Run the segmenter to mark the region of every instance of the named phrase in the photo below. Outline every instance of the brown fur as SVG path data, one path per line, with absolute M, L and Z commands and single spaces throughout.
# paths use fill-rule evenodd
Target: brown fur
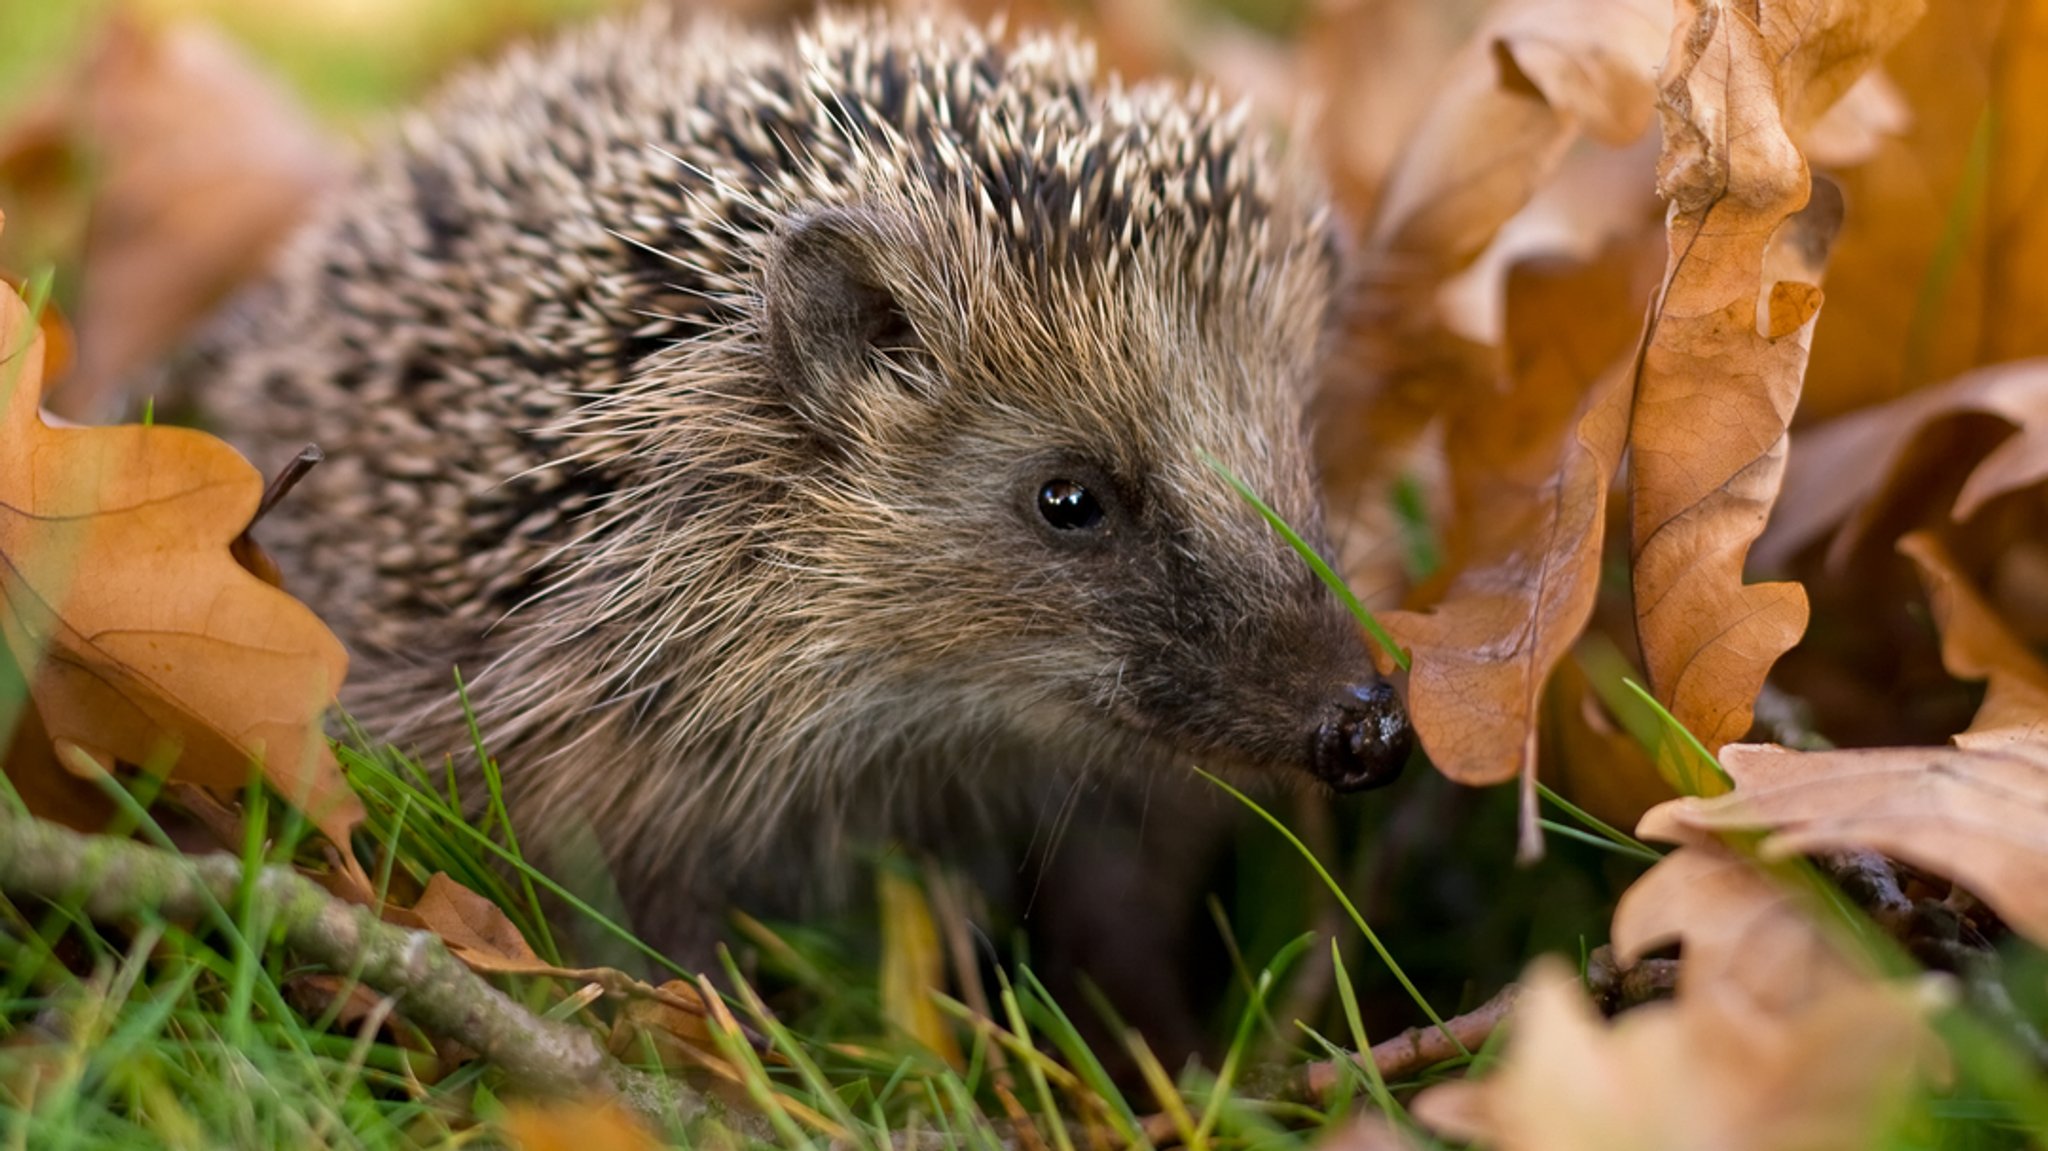
M 758 886 L 747 875 L 803 876 L 845 836 L 1009 806 L 1058 779 L 1299 768 L 1319 701 L 1371 674 L 1355 630 L 1277 536 L 1203 464 L 1211 452 L 1314 539 L 1321 520 L 1302 424 L 1339 270 L 1319 187 L 1208 93 L 1098 81 L 1091 51 L 1074 40 L 1027 34 L 1006 45 L 956 22 L 826 16 L 788 42 L 650 13 L 512 57 L 459 83 L 365 166 L 191 363 L 215 375 L 219 417 L 266 468 L 315 440 L 330 459 L 261 529 L 291 583 L 348 641 L 357 659 L 345 702 L 370 731 L 434 755 L 468 745 L 448 668 L 459 665 L 524 827 L 587 818 L 654 935 L 690 929 L 651 921 Z M 1110 504 L 1104 533 L 1086 544 L 1048 533 L 1031 500 L 1046 479 L 1079 477 Z

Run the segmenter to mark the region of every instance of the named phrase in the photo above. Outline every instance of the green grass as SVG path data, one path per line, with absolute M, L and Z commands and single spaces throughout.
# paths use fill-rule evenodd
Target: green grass
M 145 920 L 118 928 L 86 922 L 66 908 L 0 905 L 0 1147 L 87 1148 L 258 1146 L 434 1147 L 487 1138 L 499 1087 L 490 1068 L 474 1062 L 449 1070 L 422 1038 L 404 1028 L 377 1030 L 341 1017 L 338 997 L 307 997 L 307 970 L 269 942 L 265 908 L 244 898 L 196 924 Z M 1069 1151 L 1088 1128 L 1120 1145 L 1147 1143 L 1142 1117 L 1162 1110 L 1185 1117 L 1192 1146 L 1305 1147 L 1352 1103 L 1348 1094 L 1324 1110 L 1260 1100 L 1239 1089 L 1274 1054 L 1260 1038 L 1284 1028 L 1292 1056 L 1322 1056 L 1327 1040 L 1269 1012 L 1303 956 L 1326 942 L 1297 926 L 1277 948 L 1253 943 L 1249 994 L 1217 1019 L 1223 1057 L 1213 1074 L 1191 1068 L 1177 1079 L 1147 1058 L 1140 1036 L 1116 1057 L 1084 1038 L 1074 1004 L 1060 1004 L 1028 966 L 999 968 L 994 1020 L 945 1000 L 971 1056 L 967 1067 L 953 1069 L 886 1028 L 877 1010 L 876 967 L 859 915 L 802 931 L 753 925 L 721 984 L 732 1011 L 767 1039 L 769 1056 L 738 1042 L 724 1048 L 770 1113 L 783 1146 L 824 1145 L 814 1115 L 868 1147 L 909 1129 L 952 1131 L 964 1146 L 989 1145 L 1006 1117 L 1003 1090 L 1035 1117 L 1062 1116 L 1081 1127 L 1047 1126 L 1052 1151 Z M 548 959 L 579 962 L 548 927 L 543 898 L 563 900 L 575 921 L 644 958 L 652 951 L 524 859 L 500 798 L 473 824 L 464 818 L 447 772 L 350 740 L 338 752 L 369 813 L 356 844 L 381 889 L 411 889 L 443 871 L 500 904 Z M 304 822 L 252 788 L 241 854 L 250 866 L 309 860 Z M 1337 975 L 1343 1011 L 1330 1034 L 1361 1035 L 1378 986 L 1389 975 L 1411 986 L 1426 1015 L 1435 1013 L 1403 971 L 1388 967 Z M 534 1010 L 546 1010 L 573 989 L 542 978 L 501 981 Z M 147 840 L 169 836 L 133 793 L 112 790 Z M 1273 815 L 1244 801 L 1288 837 L 1296 865 L 1333 877 Z M 1106 1067 L 1118 1057 L 1153 1072 L 1134 1095 Z M 1271 875 L 1273 892 L 1298 886 L 1289 875 Z M 1391 1103 L 1388 1085 L 1375 1083 L 1365 1093 Z

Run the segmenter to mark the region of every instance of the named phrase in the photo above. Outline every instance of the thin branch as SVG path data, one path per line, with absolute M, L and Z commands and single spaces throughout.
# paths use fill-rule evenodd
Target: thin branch
M 1373 1046 L 1368 1055 L 1384 1079 L 1404 1078 L 1477 1049 L 1510 1014 L 1521 989 L 1518 984 L 1510 984 L 1490 1000 L 1474 1010 L 1446 1020 L 1442 1026 L 1415 1027 Z M 1326 1061 L 1307 1065 L 1303 1084 L 1307 1098 L 1322 1099 L 1331 1095 L 1347 1073 L 1336 1061 Z M 1362 1064 L 1364 1060 L 1355 1054 L 1352 1058 Z
M 1407 1078 L 1431 1067 L 1461 1057 L 1483 1045 L 1497 1028 L 1509 1020 L 1522 988 L 1511 983 L 1480 1007 L 1445 1021 L 1443 1025 L 1412 1028 L 1372 1047 L 1368 1055 L 1384 1079 Z M 1625 969 L 1617 965 L 1609 948 L 1601 947 L 1590 954 L 1585 975 L 1587 990 L 1609 1015 L 1670 994 L 1676 985 L 1678 961 L 1650 959 Z M 1285 1079 L 1280 1093 L 1283 1097 L 1316 1101 L 1327 1100 L 1348 1073 L 1339 1061 L 1311 1063 Z M 1353 1054 L 1352 1059 L 1362 1065 L 1365 1059 Z
M 366 987 L 397 998 L 407 1019 L 424 1030 L 454 1039 L 495 1065 L 519 1088 L 546 1095 L 611 1090 L 628 1106 L 649 1118 L 714 1116 L 744 1134 L 767 1137 L 759 1118 L 736 1113 L 684 1084 L 636 1070 L 614 1060 L 585 1028 L 536 1016 L 461 964 L 432 933 L 386 924 L 365 908 L 338 900 L 308 879 L 282 867 L 266 867 L 256 876 L 252 892 L 289 948 L 336 971 L 352 972 Z M 230 855 L 182 856 L 133 842 L 72 832 L 0 806 L 0 890 L 73 906 L 103 923 L 129 921 L 152 915 L 193 920 L 238 899 L 244 874 L 239 860 Z

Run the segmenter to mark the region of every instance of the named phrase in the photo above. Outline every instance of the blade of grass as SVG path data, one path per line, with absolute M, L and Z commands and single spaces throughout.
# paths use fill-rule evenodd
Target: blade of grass
M 1203 451 L 1202 460 L 1259 512 L 1266 521 L 1310 567 L 1326 586 L 1339 597 L 1347 609 L 1402 671 L 1410 670 L 1411 662 L 1408 653 L 1400 647 L 1369 610 L 1357 598 L 1342 578 L 1293 528 L 1241 479 L 1217 458 Z
M 1061 1151 L 1074 1151 L 1066 1126 L 1061 1119 L 1043 1068 L 1037 1059 L 1025 1061 L 1026 1071 L 1042 1109 L 1043 1116 L 1055 1143 Z M 998 969 L 1000 999 L 1013 1034 L 1027 1047 L 1035 1048 L 1030 1039 L 1031 1033 L 1025 1020 L 1013 986 L 1005 973 Z
M 1195 1122 L 1177 1088 L 1139 1033 L 1133 1030 L 1126 1033 L 1126 1043 L 1141 1074 L 1174 1128 L 1187 1151 L 1207 1151 L 1206 1144 L 1198 1137 Z
M 1215 1130 L 1224 1105 L 1228 1099 L 1252 1033 L 1261 1017 L 1267 995 L 1279 977 L 1314 942 L 1314 932 L 1306 932 L 1296 937 L 1281 948 L 1258 975 L 1251 998 L 1240 1015 L 1233 1039 L 1226 1052 L 1196 1129 L 1197 1139 L 1205 1145 Z
M 1601 850 L 1649 863 L 1655 863 L 1663 857 L 1657 852 L 1620 845 L 1607 838 L 1597 835 L 1547 819 L 1538 819 L 1538 825 L 1548 833 L 1581 842 Z
M 453 672 L 464 717 L 488 792 L 491 817 L 499 821 L 509 850 L 515 855 L 524 858 L 503 792 L 502 777 L 498 764 L 489 754 L 459 668 L 454 668 Z M 530 922 L 537 935 L 540 954 L 549 963 L 561 965 L 561 956 L 531 877 L 522 870 L 517 875 L 531 916 Z
M 1634 679 L 1624 679 L 1624 685 L 1658 715 L 1667 739 L 1676 738 L 1683 749 L 1691 753 L 1690 757 L 1680 755 L 1680 785 L 1685 794 L 1695 796 L 1704 794 L 1692 770 L 1693 766 L 1704 766 L 1718 778 L 1725 790 L 1732 790 L 1733 782 L 1714 755 L 1650 693 Z M 1652 747 L 1651 751 L 1654 755 L 1658 749 Z
M 1071 1020 L 1032 970 L 1026 968 L 1019 971 L 1019 979 L 1026 993 L 1024 1004 L 1028 1015 L 1039 1014 L 1039 1030 L 1049 1037 L 1074 1071 L 1106 1106 L 1107 1117 L 1127 1146 L 1139 1147 L 1148 1146 L 1136 1113 Z
M 1337 940 L 1331 939 L 1331 948 L 1341 1005 L 1354 1045 L 1355 1057 L 1344 1058 L 1343 1063 L 1349 1071 L 1362 1077 L 1368 1094 L 1383 1113 L 1391 1117 L 1404 1116 L 1405 1112 L 1393 1096 L 1371 1054 L 1372 1044 L 1364 1026 L 1356 995 Z
M 1662 857 L 1662 853 L 1638 839 L 1615 828 L 1575 805 L 1544 784 L 1538 782 L 1536 786 L 1539 793 L 1543 798 L 1566 813 L 1614 846 L 1630 854 L 1647 854 L 1653 862 Z
M 1232 796 L 1281 834 L 1310 865 L 1411 999 L 1458 1050 L 1470 1054 L 1420 992 L 1325 866 L 1289 828 L 1260 805 L 1226 782 L 1204 770 L 1196 768 L 1197 773 Z

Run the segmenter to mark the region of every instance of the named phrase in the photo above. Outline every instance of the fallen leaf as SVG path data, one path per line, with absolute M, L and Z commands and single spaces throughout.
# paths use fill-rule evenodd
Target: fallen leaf
M 1780 566 L 1836 525 L 1842 525 L 1829 549 L 1829 566 L 1839 572 L 1897 504 L 1924 502 L 1931 493 L 1955 491 L 1954 503 L 1939 509 L 1950 521 L 1965 522 L 1996 496 L 2048 480 L 2048 358 L 1987 366 L 1885 405 L 1856 412 L 1797 435 L 1785 477 L 1782 504 L 1756 550 L 1760 561 Z M 1944 425 L 1971 415 L 1992 416 L 2016 429 L 1987 451 L 1961 452 Z M 1958 489 L 1952 478 L 1964 477 Z
M 945 957 L 931 909 L 921 888 L 909 878 L 883 867 L 877 874 L 881 929 L 880 992 L 884 1019 L 946 1061 L 949 1066 L 964 1069 L 966 1065 L 946 1016 L 939 1009 L 933 995 L 945 989 Z
M 1735 792 L 1712 800 L 1680 799 L 1647 814 L 1641 833 L 1663 838 L 1680 831 L 1770 830 L 1758 849 L 1762 858 L 1775 859 L 1843 848 L 1867 848 L 1952 880 L 1983 900 L 2016 930 L 2037 943 L 2048 944 L 2048 743 L 2000 740 L 1981 747 L 1905 748 L 1796 752 L 1771 745 L 1732 745 L 1721 750 L 1721 764 L 1735 780 Z
M 50 427 L 37 412 L 43 354 L 23 300 L 7 292 L 0 300 L 0 495 L 0 633 L 17 664 L 30 670 L 33 703 L 61 756 L 68 745 L 95 762 L 169 767 L 172 776 L 231 793 L 246 785 L 253 763 L 335 843 L 345 845 L 362 812 L 321 733 L 321 720 L 347 670 L 343 647 L 307 608 L 238 567 L 227 550 L 255 510 L 263 484 L 252 466 L 219 440 L 195 431 L 165 427 Z
M 666 1151 L 666 1146 L 614 1103 L 585 1101 L 555 1104 L 509 1103 L 499 1125 L 516 1151 Z
M 1338 200 L 1351 220 L 1371 220 L 1392 169 L 1437 95 L 1436 82 L 1489 6 L 1482 0 L 1436 0 L 1430 4 L 1389 3 L 1384 0 L 1326 0 L 1311 7 L 1295 43 L 1285 98 L 1297 103 L 1306 97 L 1317 101 L 1316 152 L 1329 173 Z
M 1644 1005 L 1605 1025 L 1564 963 L 1546 957 L 1527 975 L 1501 1063 L 1485 1081 L 1446 1084 L 1426 1089 L 1412 1106 L 1418 1120 L 1455 1138 L 1506 1151 L 1851 1151 L 1878 1146 L 1908 1095 L 1926 1043 L 1920 991 L 1861 979 L 1834 984 L 1793 1015 L 1761 1018 L 1723 1011 L 1708 986 L 1684 993 L 1675 1001 Z
M 1986 695 L 1969 730 L 1956 739 L 1963 746 L 1982 746 L 1987 742 L 2029 741 L 2048 744 L 2048 666 L 2009 630 L 1959 568 L 1938 534 L 1918 531 L 1901 539 L 1897 547 L 1919 567 L 1942 639 L 1942 659 L 1947 672 L 1960 679 L 1988 681 Z
M 159 29 L 119 18 L 108 23 L 103 40 L 63 103 L 82 152 L 96 158 L 96 176 L 79 280 L 77 368 L 50 400 L 53 410 L 77 420 L 112 417 L 120 399 L 115 387 L 169 348 L 229 293 L 257 271 L 336 174 L 347 149 L 315 128 L 281 85 L 262 73 L 226 39 L 205 25 L 190 22 Z
M 1558 166 L 1571 143 L 1584 131 L 1615 147 L 1631 141 L 1648 129 L 1654 104 L 1653 76 L 1671 18 L 1663 0 L 1514 0 L 1498 7 L 1438 78 L 1435 101 L 1412 133 L 1379 198 L 1368 251 L 1407 283 L 1436 284 L 1470 263 Z
M 1633 582 L 1640 644 L 1649 686 L 1674 717 L 1711 749 L 1745 733 L 1765 673 L 1805 630 L 1808 602 L 1797 584 L 1744 585 L 1743 561 L 1776 495 L 1820 293 L 1815 283 L 1839 215 L 1839 200 L 1810 199 L 1807 166 L 1788 135 L 1794 111 L 1779 101 L 1845 84 L 1849 58 L 1867 67 L 1886 42 L 1847 36 L 1855 14 L 1822 1 L 1764 7 L 1761 27 L 1740 7 L 1683 0 L 1662 84 L 1665 151 L 1659 167 L 1659 189 L 1671 202 L 1668 269 L 1639 360 L 1630 436 Z M 1818 113 L 1817 95 L 1803 105 Z
M 1819 928 L 1811 900 L 1766 874 L 1758 865 L 1703 835 L 1685 835 L 1659 818 L 1645 819 L 1637 834 L 1649 839 L 1679 839 L 1687 844 L 1654 865 L 1624 893 L 1615 911 L 1611 935 L 1617 960 L 1630 966 L 1664 943 L 1682 942 L 1679 995 L 1697 988 L 1711 989 L 1721 1004 L 1747 1015 L 1785 1016 L 1824 995 L 1828 989 L 1876 975 L 1869 965 L 1852 959 Z
M 1901 133 L 1881 140 L 1869 161 L 1834 171 L 1853 209 L 1831 262 L 1829 317 L 1816 334 L 1801 420 L 1830 418 L 1958 375 L 1982 364 L 2048 353 L 2048 329 L 2036 321 L 2048 306 L 2048 220 L 2038 209 L 2044 149 L 2048 149 L 2048 106 L 2040 97 L 2048 55 L 2041 0 L 1931 0 L 1929 13 L 1886 59 L 1886 69 L 1912 115 Z
M 96 829 L 108 826 L 118 811 L 112 800 L 91 782 L 67 770 L 58 759 L 54 743 L 29 700 L 27 682 L 4 645 L 0 643 L 0 732 L 9 733 L 0 769 L 30 811 L 76 828 Z
M 709 1021 L 709 1011 L 692 983 L 673 979 L 660 986 L 661 998 L 635 998 L 628 1001 L 615 1017 L 607 1048 L 620 1059 L 636 1060 L 651 1052 L 663 1066 L 676 1070 L 710 1069 L 728 1082 L 738 1082 L 741 1076 L 721 1055 Z
M 1624 377 L 1614 369 L 1636 331 L 1641 298 L 1633 282 L 1637 262 L 1632 252 L 1617 246 L 1591 266 L 1524 267 L 1509 275 L 1508 385 L 1502 392 L 1453 409 L 1444 438 L 1455 513 L 1447 547 L 1452 578 L 1439 603 L 1426 612 L 1387 612 L 1383 621 L 1413 659 L 1406 702 L 1418 735 L 1439 770 L 1462 783 L 1491 783 L 1534 771 L 1537 721 L 1544 682 L 1586 625 L 1597 590 L 1608 484 L 1621 458 L 1628 400 Z
M 473 967 L 495 961 L 538 965 L 540 961 L 516 926 L 499 906 L 441 872 L 431 876 L 411 911 L 417 925 L 438 935 L 457 956 Z

